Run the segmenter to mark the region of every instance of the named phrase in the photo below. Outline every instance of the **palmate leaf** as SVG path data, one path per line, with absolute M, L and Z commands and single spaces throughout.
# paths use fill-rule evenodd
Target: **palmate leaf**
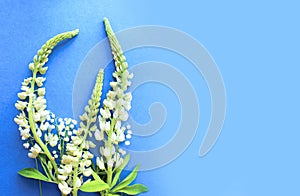
M 24 169 L 19 171 L 18 174 L 24 177 L 34 179 L 40 180 L 48 182 L 52 182 L 52 180 L 48 178 L 36 169 L 34 168 L 26 168 Z
M 116 192 L 120 192 L 118 191 L 121 190 L 126 187 L 131 183 L 133 182 L 137 175 L 139 167 L 141 166 L 137 165 L 131 173 L 123 180 L 113 189 L 110 191 L 114 193 Z
M 126 187 L 121 190 L 120 190 L 117 192 L 124 193 L 125 193 L 129 195 L 135 195 L 145 192 L 149 191 L 147 190 L 149 189 L 145 186 L 141 184 L 134 184 L 136 185 L 128 186 Z
M 104 190 L 109 189 L 109 185 L 105 183 L 105 182 L 101 180 L 102 181 L 96 180 L 92 180 L 94 181 L 90 181 L 83 184 L 80 188 L 81 191 L 86 192 L 100 192 Z

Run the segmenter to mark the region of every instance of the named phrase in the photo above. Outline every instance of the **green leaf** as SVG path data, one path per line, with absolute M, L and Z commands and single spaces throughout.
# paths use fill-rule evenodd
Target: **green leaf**
M 96 180 L 92 180 L 94 181 L 90 181 L 83 184 L 80 188 L 81 191 L 86 192 L 99 192 L 104 190 L 109 189 L 108 183 L 107 185 L 105 182 Z
M 132 182 L 133 182 L 137 175 L 139 167 L 141 166 L 137 165 L 131 173 L 123 180 L 111 191 L 113 192 L 117 192 L 127 186 Z
M 129 154 L 126 156 L 125 157 L 122 164 L 116 169 L 116 173 L 113 179 L 113 182 L 111 184 L 111 188 L 115 186 L 119 179 L 121 173 L 125 167 L 128 163 L 130 158 L 130 155 Z
M 92 171 L 92 175 L 95 180 L 96 181 L 100 181 L 101 183 L 105 183 L 106 184 L 98 175 L 96 172 Z
M 120 192 L 125 193 L 129 195 L 137 195 L 141 193 L 149 191 L 147 190 L 149 189 L 145 186 L 141 184 L 134 184 L 136 185 L 128 186 L 126 187 L 121 190 L 117 191 Z
M 40 180 L 48 182 L 53 182 L 49 179 L 36 169 L 32 168 L 26 168 L 24 169 L 19 171 L 18 174 L 24 177 L 29 178 Z

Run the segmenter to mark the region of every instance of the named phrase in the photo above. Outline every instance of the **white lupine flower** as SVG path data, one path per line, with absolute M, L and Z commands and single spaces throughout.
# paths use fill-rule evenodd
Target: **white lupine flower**
M 83 175 L 87 177 L 91 176 L 92 172 L 92 169 L 91 168 L 87 168 L 89 169 L 85 169 L 83 172 Z
M 56 155 L 55 153 L 54 158 L 57 159 L 58 157 L 57 153 Z
M 44 131 L 48 130 L 49 126 L 50 126 L 49 122 L 44 122 L 46 123 L 41 123 L 40 128 L 43 132 Z
M 69 176 L 63 175 L 58 175 L 58 179 L 62 181 L 65 181 L 68 177 Z
M 126 140 L 128 141 L 125 141 L 125 145 L 127 146 L 130 145 L 130 141 Z
M 105 119 L 99 118 L 99 122 L 100 130 L 104 130 L 105 129 L 105 125 L 106 121 Z
M 35 81 L 37 86 L 39 87 L 43 86 L 43 82 L 47 79 L 42 77 L 37 77 Z
M 94 136 L 95 134 L 95 139 L 98 141 L 102 141 L 104 138 L 104 132 L 97 129 L 97 131 L 96 129 Z
M 111 110 L 115 108 L 116 106 L 116 102 L 110 99 L 105 99 L 103 102 L 103 104 Z
M 78 146 L 83 142 L 81 138 L 77 136 L 72 136 L 71 139 L 72 139 L 72 143 L 77 146 Z
M 131 134 L 126 134 L 126 139 L 131 139 Z
M 120 148 L 119 147 L 118 151 L 120 154 L 124 156 L 125 154 L 126 156 L 126 151 Z
M 62 163 L 65 164 L 69 164 L 76 163 L 78 159 L 75 157 L 68 155 L 63 155 L 62 158 Z
M 107 94 L 107 98 L 110 99 L 114 99 L 116 96 L 117 95 L 116 92 L 113 91 L 109 91 Z
M 100 152 L 103 156 L 108 157 L 110 156 L 110 150 L 109 149 L 104 147 L 100 147 Z
M 66 182 L 62 181 L 58 184 L 58 186 L 61 192 L 65 195 L 67 195 L 71 193 L 72 189 L 73 188 L 68 187 L 68 184 Z
M 77 178 L 76 183 L 76 188 L 80 188 L 80 187 L 82 183 L 81 179 Z
M 34 70 L 35 66 L 34 67 L 34 63 L 30 63 L 29 65 L 29 69 L 32 70 Z
M 114 164 L 114 161 L 111 159 L 107 161 L 108 168 L 109 167 L 111 167 L 112 168 Z
M 127 113 L 124 109 L 123 111 L 121 111 L 119 115 L 119 119 L 122 121 L 126 121 L 128 118 L 129 117 L 128 112 Z
M 26 120 L 22 114 L 18 115 L 18 116 L 14 118 L 14 121 L 21 127 L 26 127 L 24 128 L 28 127 L 28 123 L 27 118 Z
M 27 105 L 29 103 L 21 101 L 18 100 L 16 104 L 15 102 L 15 107 L 19 110 L 24 110 L 24 109 Z
M 117 135 L 113 132 L 111 135 L 111 139 L 113 143 L 116 143 L 117 137 Z
M 61 122 L 57 127 L 59 132 L 60 130 L 60 133 L 65 127 L 64 123 Z M 64 136 L 66 135 L 62 135 L 62 132 L 61 135 L 62 136 Z
M 96 143 L 95 145 L 92 141 L 88 141 L 88 144 L 90 148 L 95 148 L 96 147 Z
M 115 130 L 117 130 L 117 131 L 121 129 L 121 121 L 119 120 L 117 120 L 115 126 Z
M 32 77 L 30 77 L 25 79 L 24 80 L 22 83 L 23 86 L 25 86 L 29 85 L 30 81 L 31 83 Z
M 102 109 L 101 107 L 100 112 L 100 113 L 104 119 L 105 117 L 106 119 L 111 117 L 110 111 L 107 109 Z
M 96 159 L 96 163 L 100 170 L 104 170 L 105 168 L 104 162 L 102 156 L 101 158 L 97 157 Z
M 73 119 L 72 118 L 72 123 L 75 125 L 77 125 L 77 121 Z
M 17 94 L 18 96 L 21 100 L 25 100 L 27 98 L 28 94 L 26 92 L 22 92 Z
M 38 88 L 38 92 L 37 90 L 39 96 L 44 96 L 46 91 L 45 92 L 45 88 Z
M 22 140 L 26 140 L 31 136 L 30 133 L 30 129 L 28 128 L 22 129 L 20 126 L 19 131 L 20 129 L 20 135 L 22 138 Z
M 118 83 L 116 82 L 110 82 L 110 85 L 114 90 L 117 86 L 118 88 Z
M 37 136 L 40 137 L 42 136 L 42 133 L 40 129 L 37 129 L 36 133 L 37 131 Z
M 28 153 L 28 156 L 31 158 L 36 158 L 41 151 L 41 149 L 39 145 L 37 144 L 34 145 L 34 146 L 30 148 L 30 153 Z
M 35 122 L 39 122 L 41 119 L 40 113 L 35 113 L 33 118 Z
M 67 174 L 70 174 L 72 172 L 73 166 L 71 165 L 65 165 L 64 168 Z
M 30 145 L 29 143 L 24 143 L 23 146 L 25 149 L 28 149 Z
M 37 97 L 34 102 L 33 104 L 35 108 L 37 111 L 44 110 L 45 110 L 47 106 L 46 103 L 46 99 L 43 97 Z
M 117 160 L 116 163 L 115 167 L 119 167 L 123 162 L 123 158 L 122 160 L 121 158 Z
M 45 141 L 49 143 L 51 147 L 53 147 L 57 145 L 59 139 L 57 135 L 52 133 L 48 133 L 50 134 L 45 134 L 44 137 Z
M 128 134 L 132 134 L 133 133 L 132 130 L 128 130 L 127 133 Z
M 85 160 L 84 162 L 84 166 L 87 167 L 91 166 L 92 163 L 91 160 Z
M 84 153 L 82 157 L 85 159 L 91 159 L 95 156 L 92 154 L 88 151 L 84 152 Z
M 118 142 L 123 142 L 125 139 L 125 134 L 123 133 L 119 133 L 117 137 Z

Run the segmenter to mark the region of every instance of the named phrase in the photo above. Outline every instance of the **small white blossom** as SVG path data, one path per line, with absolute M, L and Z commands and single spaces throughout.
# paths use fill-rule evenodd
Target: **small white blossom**
M 81 184 L 82 184 L 82 180 L 78 178 L 77 177 L 76 184 L 76 188 L 80 188 Z
M 42 77 L 37 77 L 35 81 L 37 86 L 39 87 L 43 86 L 43 82 L 47 79 Z
M 30 77 L 25 79 L 24 80 L 22 83 L 23 86 L 25 86 L 29 85 L 30 81 L 31 83 L 32 77 Z
M 91 176 L 92 172 L 92 169 L 91 168 L 87 168 L 89 169 L 85 169 L 83 172 L 83 175 L 87 177 Z
M 116 106 L 116 102 L 110 99 L 105 99 L 103 102 L 103 104 L 111 110 L 115 108 Z
M 28 94 L 25 92 L 20 92 L 22 93 L 18 93 L 18 97 L 22 100 L 25 100 L 27 98 Z
M 111 159 L 107 161 L 108 168 L 109 167 L 111 167 L 112 168 L 114 164 L 114 161 Z
M 44 122 L 46 123 L 41 123 L 40 128 L 43 132 L 44 131 L 48 130 L 49 126 L 50 126 L 49 122 Z
M 127 146 L 130 145 L 130 141 L 126 140 L 128 141 L 125 141 L 125 145 Z
M 104 162 L 102 156 L 101 158 L 97 157 L 96 159 L 96 163 L 100 170 L 104 170 L 105 168 Z
M 25 149 L 28 149 L 30 145 L 29 143 L 24 143 L 23 146 Z
M 106 119 L 111 117 L 110 111 L 107 109 L 102 109 L 101 107 L 100 112 L 100 113 L 104 119 L 105 117 Z
M 28 128 L 22 129 L 20 126 L 19 131 L 20 129 L 20 135 L 22 138 L 22 140 L 26 140 L 27 139 L 31 136 L 30 133 L 30 129 Z
M 34 146 L 30 148 L 30 153 L 28 153 L 28 156 L 31 158 L 36 158 L 41 151 L 41 149 L 39 145 L 37 144 L 34 145 Z
M 131 134 L 127 134 L 126 137 L 126 139 L 131 139 Z
M 40 129 L 37 129 L 36 133 L 37 131 L 37 136 L 40 137 L 42 136 L 42 133 Z
M 65 181 L 68 177 L 69 176 L 63 175 L 58 175 L 58 179 L 62 181 Z
M 44 96 L 45 94 L 45 88 L 38 88 L 38 95 L 40 96 Z
M 45 141 L 49 143 L 51 147 L 53 147 L 57 145 L 58 141 L 58 139 L 59 139 L 57 135 L 52 133 L 48 133 L 50 134 L 45 134 L 44 137 Z
M 15 107 L 19 110 L 24 110 L 24 109 L 27 105 L 29 103 L 21 101 L 17 101 L 17 104 L 16 102 Z
M 62 181 L 58 184 L 58 186 L 61 192 L 65 195 L 67 195 L 71 193 L 72 189 L 73 188 L 68 187 L 68 184 L 66 182 Z
M 95 132 L 95 139 L 99 141 L 102 141 L 104 138 L 104 132 L 97 129 Z

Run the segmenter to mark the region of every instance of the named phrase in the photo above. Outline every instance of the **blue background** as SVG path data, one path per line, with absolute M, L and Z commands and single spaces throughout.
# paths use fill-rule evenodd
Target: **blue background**
M 77 70 L 89 50 L 105 36 L 102 21 L 104 15 L 110 19 L 115 31 L 140 25 L 163 25 L 176 28 L 190 34 L 205 46 L 218 64 L 225 83 L 227 95 L 227 116 L 222 133 L 217 143 L 209 154 L 202 158 L 198 157 L 199 146 L 209 122 L 210 114 L 209 92 L 201 75 L 194 74 L 193 69 L 188 66 L 183 71 L 195 86 L 201 107 L 200 125 L 196 136 L 189 148 L 175 161 L 159 169 L 140 173 L 137 181 L 147 184 L 150 191 L 144 195 L 158 196 L 185 195 L 229 196 L 300 195 L 300 170 L 299 113 L 300 109 L 299 76 L 300 67 L 299 50 L 300 41 L 299 22 L 300 15 L 298 2 L 290 0 L 282 1 L 204 1 L 188 0 L 179 2 L 167 0 L 163 1 L 154 0 L 150 1 L 106 1 L 94 0 L 86 1 L 56 0 L 48 1 L 0 0 L 0 92 L 1 174 L 0 195 L 38 195 L 38 185 L 36 181 L 26 180 L 16 174 L 22 168 L 34 166 L 34 161 L 27 158 L 27 152 L 23 149 L 17 128 L 12 119 L 18 112 L 14 107 L 22 80 L 30 74 L 27 67 L 35 53 L 45 41 L 55 34 L 80 27 L 80 35 L 75 39 L 59 47 L 54 51 L 49 64 L 50 69 L 47 75 L 47 95 L 48 105 L 60 116 L 72 116 L 72 89 Z M 178 101 L 172 92 L 159 85 L 144 85 L 137 93 L 133 105 L 133 115 L 137 110 L 146 115 L 139 115 L 139 121 L 148 122 L 147 109 L 152 100 L 159 100 L 166 103 L 166 108 L 178 109 Z M 167 120 L 168 124 L 161 131 L 161 137 L 147 138 L 144 143 L 133 140 L 133 148 L 139 149 L 148 145 L 150 149 L 164 144 L 176 129 L 178 117 L 175 112 L 170 112 Z M 129 54 L 129 62 L 134 64 L 148 60 L 164 60 L 180 69 L 179 61 L 168 54 L 162 56 L 158 50 L 149 51 L 140 55 Z M 44 185 L 44 195 L 58 195 L 55 185 Z M 152 95 L 144 96 L 142 92 L 146 89 L 158 89 Z

